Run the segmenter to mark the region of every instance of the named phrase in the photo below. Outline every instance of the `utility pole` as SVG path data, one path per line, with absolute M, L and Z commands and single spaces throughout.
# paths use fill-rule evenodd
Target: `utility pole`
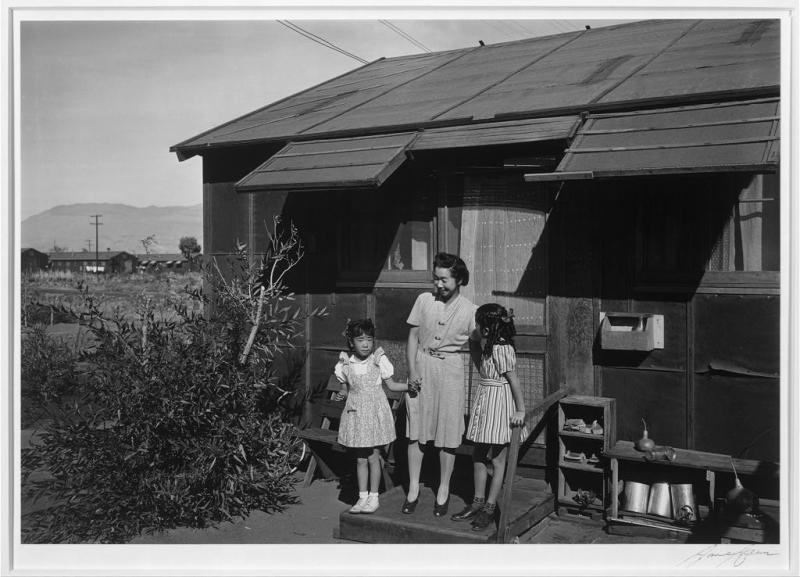
M 99 223 L 99 218 L 103 216 L 100 213 L 95 215 L 90 215 L 90 218 L 94 218 L 94 223 L 90 222 L 90 225 L 94 225 L 96 234 L 95 241 L 95 274 L 99 274 L 99 228 L 103 223 Z

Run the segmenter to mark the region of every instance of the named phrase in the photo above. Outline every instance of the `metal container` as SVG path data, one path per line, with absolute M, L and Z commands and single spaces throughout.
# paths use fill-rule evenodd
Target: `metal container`
M 673 517 L 678 523 L 686 525 L 693 523 L 697 520 L 697 511 L 692 484 L 673 484 L 670 488 L 672 500 L 672 505 Z
M 670 491 L 670 485 L 666 482 L 655 482 L 650 487 L 649 498 L 647 510 L 648 514 L 656 515 L 668 518 L 672 518 L 672 509 Z
M 646 484 L 633 481 L 625 481 L 623 497 L 624 499 L 624 509 L 631 512 L 640 513 L 646 513 L 648 500 L 648 495 L 650 487 Z

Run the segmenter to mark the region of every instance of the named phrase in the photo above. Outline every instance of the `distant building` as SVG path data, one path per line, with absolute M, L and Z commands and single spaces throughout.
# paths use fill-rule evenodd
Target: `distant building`
M 31 273 L 46 269 L 48 266 L 48 255 L 33 248 L 23 248 L 21 251 L 21 269 L 22 273 Z
M 152 271 L 171 270 L 183 272 L 193 270 L 192 263 L 184 257 L 182 253 L 153 253 L 149 254 L 137 254 L 139 271 Z
M 136 269 L 138 262 L 136 255 L 123 251 L 104 251 L 98 253 L 88 252 L 65 252 L 49 254 L 50 270 L 59 271 L 117 273 L 132 273 Z

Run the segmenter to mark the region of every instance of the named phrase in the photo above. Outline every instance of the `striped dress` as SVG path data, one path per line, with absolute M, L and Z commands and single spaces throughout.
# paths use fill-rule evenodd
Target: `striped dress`
M 472 409 L 466 438 L 474 443 L 493 444 L 510 444 L 512 430 L 509 422 L 515 410 L 515 404 L 509 382 L 503 375 L 515 368 L 516 358 L 514 349 L 510 344 L 494 345 L 491 357 L 482 357 L 480 369 L 480 383 Z M 527 426 L 522 428 L 521 439 L 525 439 L 528 434 Z

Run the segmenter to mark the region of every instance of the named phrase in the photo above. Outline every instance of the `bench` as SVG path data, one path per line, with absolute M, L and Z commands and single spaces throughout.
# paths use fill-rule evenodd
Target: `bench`
M 318 468 L 324 478 L 329 480 L 339 478 L 328 461 L 332 452 L 343 454 L 347 449 L 338 443 L 338 425 L 346 400 L 336 401 L 334 396 L 342 390 L 343 386 L 334 375 L 331 375 L 326 386 L 326 398 L 314 402 L 316 425 L 308 426 L 297 430 L 297 436 L 306 443 L 311 453 L 311 457 L 304 478 L 303 486 L 307 487 L 313 482 Z M 393 489 L 394 485 L 391 476 L 394 470 L 392 453 L 394 442 L 389 447 L 387 453 L 389 457 L 388 462 L 382 458 L 383 481 L 385 490 Z M 402 401 L 403 393 L 391 391 L 384 387 L 394 418 Z

